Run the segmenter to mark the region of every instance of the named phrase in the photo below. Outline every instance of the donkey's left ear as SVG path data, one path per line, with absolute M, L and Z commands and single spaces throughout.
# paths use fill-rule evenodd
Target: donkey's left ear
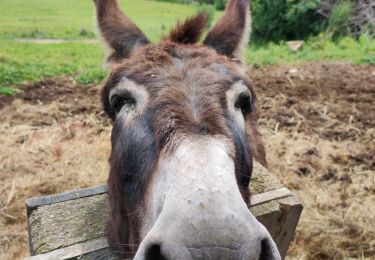
M 116 0 L 93 0 L 96 6 L 97 20 L 99 29 L 104 40 L 112 50 L 111 54 L 108 58 L 108 62 L 114 62 L 114 61 L 129 57 L 130 53 L 136 48 L 149 43 L 149 41 L 141 31 L 120 9 Z
M 224 14 L 208 34 L 204 42 L 205 45 L 213 48 L 219 53 L 227 56 L 231 58 L 243 59 L 243 52 L 247 45 L 248 44 L 251 30 L 250 6 L 250 0 L 229 0 L 225 10 Z

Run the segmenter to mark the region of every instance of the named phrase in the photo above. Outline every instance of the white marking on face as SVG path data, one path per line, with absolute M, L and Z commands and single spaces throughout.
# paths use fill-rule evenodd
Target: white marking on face
M 240 94 L 245 93 L 247 93 L 251 98 L 251 93 L 247 86 L 242 82 L 244 81 L 239 81 L 232 85 L 232 86 L 226 93 L 227 105 L 230 116 L 232 117 L 239 128 L 243 131 L 245 131 L 245 120 L 241 111 L 242 110 L 236 109 L 236 108 L 235 104 Z
M 149 185 L 145 203 L 146 209 L 141 230 L 141 236 L 142 242 L 134 259 L 143 259 L 149 244 L 156 243 L 172 250 L 168 252 L 169 259 L 186 259 L 187 250 L 202 250 L 216 248 L 222 248 L 232 250 L 238 259 L 257 259 L 261 249 L 260 242 L 264 237 L 271 237 L 266 230 L 255 218 L 249 210 L 239 190 L 235 174 L 234 156 L 234 148 L 226 138 L 214 136 L 206 137 L 195 136 L 181 140 L 172 154 L 165 154 L 161 156 L 158 166 Z M 244 257 L 238 257 L 243 253 Z
M 134 107 L 129 107 L 121 110 L 119 114 L 127 118 L 131 118 L 133 116 L 141 114 L 146 108 L 149 101 L 149 94 L 144 86 L 136 84 L 135 82 L 130 80 L 124 77 L 110 92 L 109 97 L 110 102 L 115 95 L 127 98 L 132 98 L 135 102 Z
M 186 139 L 181 142 L 173 153 L 169 155 L 159 163 L 159 167 L 152 182 L 152 186 L 149 192 L 148 211 L 145 227 L 143 231 L 143 236 L 148 232 L 159 216 L 163 208 L 169 205 L 174 205 L 178 214 L 180 214 L 178 208 L 181 202 L 203 206 L 208 206 L 208 203 L 216 203 L 217 199 L 213 199 L 219 192 L 223 197 L 230 193 L 236 194 L 236 199 L 229 203 L 244 203 L 238 188 L 235 175 L 234 162 L 233 158 L 234 150 L 229 142 L 223 137 L 216 138 L 210 137 L 197 137 L 197 139 Z M 223 200 L 219 203 L 225 203 Z

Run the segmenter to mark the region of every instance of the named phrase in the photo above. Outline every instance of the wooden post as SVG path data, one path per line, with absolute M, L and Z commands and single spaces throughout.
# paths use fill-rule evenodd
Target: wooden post
M 109 206 L 106 186 L 84 189 L 55 195 L 29 199 L 26 201 L 29 229 L 29 244 L 32 257 L 26 258 L 30 260 L 46 259 L 116 259 L 115 255 L 109 250 L 104 234 L 104 228 L 109 212 Z M 294 234 L 302 209 L 301 203 L 289 190 L 281 185 L 273 174 L 255 162 L 251 187 L 252 194 L 250 210 L 259 221 L 265 225 L 274 239 L 282 256 L 284 258 Z

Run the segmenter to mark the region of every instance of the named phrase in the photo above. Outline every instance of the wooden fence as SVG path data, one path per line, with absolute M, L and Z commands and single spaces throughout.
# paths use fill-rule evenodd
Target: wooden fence
M 115 255 L 109 250 L 104 234 L 104 229 L 109 211 L 109 206 L 106 186 L 78 190 L 55 195 L 29 199 L 26 201 L 29 229 L 29 242 L 31 257 L 26 259 L 32 260 L 43 259 L 101 259 L 105 260 L 116 259 Z M 266 226 L 276 243 L 282 256 L 284 258 L 294 235 L 302 209 L 301 203 L 287 188 L 283 187 L 273 174 L 255 162 L 251 187 L 252 194 L 250 210 L 258 220 Z

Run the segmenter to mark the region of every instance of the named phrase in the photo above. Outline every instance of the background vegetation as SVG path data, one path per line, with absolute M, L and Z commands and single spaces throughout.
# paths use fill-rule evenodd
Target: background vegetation
M 251 6 L 253 21 L 253 38 L 257 41 L 273 41 L 301 39 L 311 36 L 315 36 L 324 30 L 332 33 L 336 36 L 345 36 L 352 35 L 358 37 L 362 34 L 369 34 L 373 36 L 375 31 L 375 16 L 374 12 L 375 4 L 367 0 L 307 0 L 303 1 L 295 0 L 251 0 Z M 211 5 L 218 10 L 224 10 L 227 0 L 157 0 L 162 1 L 189 4 Z
M 74 77 L 76 81 L 83 84 L 98 83 L 105 77 L 106 70 L 101 67 L 104 56 L 104 51 L 95 34 L 93 18 L 93 9 L 91 1 L 66 0 L 62 1 L 38 0 L 31 1 L 21 0 L 2 0 L 0 4 L 0 94 L 12 95 L 15 91 L 15 86 L 25 82 L 33 82 L 48 77 L 67 75 Z M 326 7 L 321 9 L 327 18 L 317 13 L 317 7 L 322 0 L 301 1 L 289 0 L 252 0 L 253 28 L 252 43 L 246 53 L 246 62 L 258 66 L 312 60 L 344 60 L 356 63 L 375 63 L 375 40 L 366 34 L 351 38 L 347 23 L 353 9 L 352 3 L 341 2 L 327 15 Z M 209 13 L 211 23 L 219 17 L 224 6 L 226 0 L 200 0 L 196 2 L 184 0 L 156 1 L 144 1 L 120 0 L 121 6 L 152 41 L 156 42 L 178 20 L 191 15 L 202 9 Z M 284 41 L 291 39 L 305 39 L 306 43 L 300 52 L 291 52 Z M 63 39 L 64 41 L 53 44 L 43 44 L 39 41 L 33 42 L 28 39 Z

